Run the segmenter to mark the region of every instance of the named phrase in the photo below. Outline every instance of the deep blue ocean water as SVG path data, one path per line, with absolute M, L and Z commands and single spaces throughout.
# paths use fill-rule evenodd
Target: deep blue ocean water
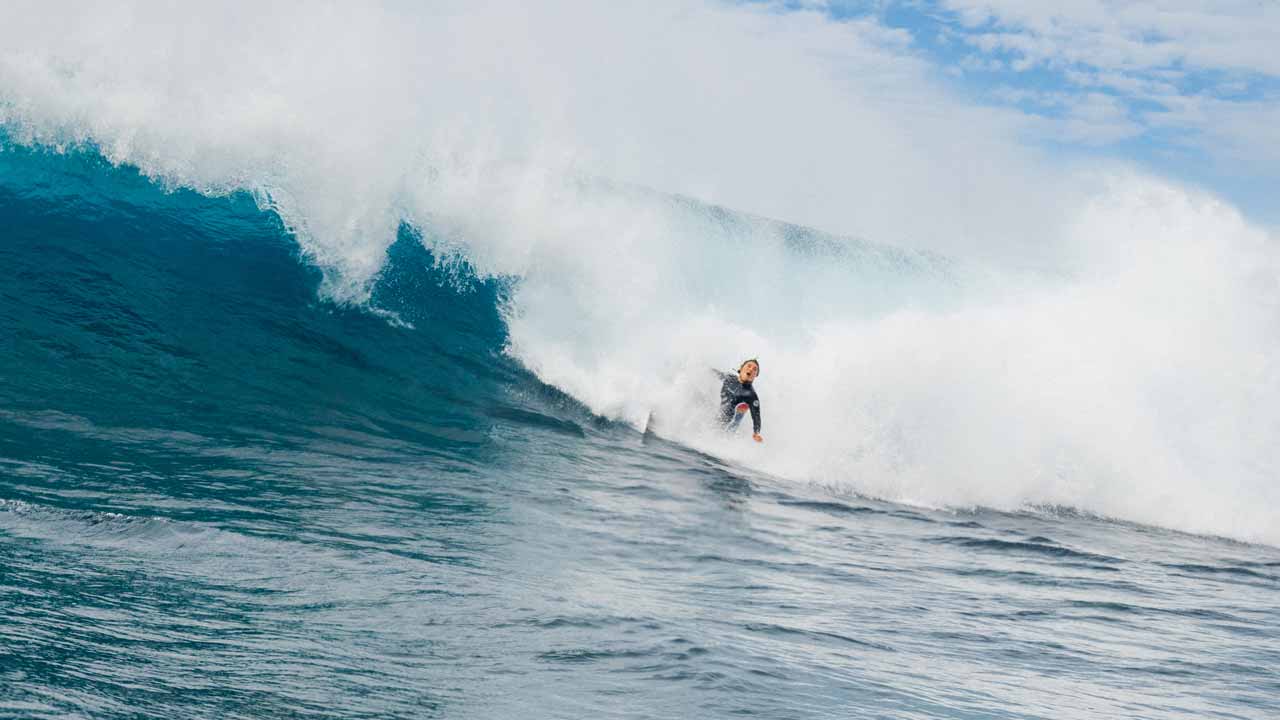
M 89 151 L 56 154 L 9 147 L 0 156 L 0 716 L 119 718 L 614 718 L 757 717 L 1028 718 L 1275 718 L 1280 709 L 1280 549 L 1115 522 L 1060 508 L 1023 513 L 919 509 L 778 480 L 594 416 L 509 358 L 501 307 L 509 287 L 433 258 L 404 226 L 367 308 L 337 306 L 317 295 L 320 277 L 277 218 L 244 195 L 217 197 L 161 189 L 129 168 L 114 168 Z

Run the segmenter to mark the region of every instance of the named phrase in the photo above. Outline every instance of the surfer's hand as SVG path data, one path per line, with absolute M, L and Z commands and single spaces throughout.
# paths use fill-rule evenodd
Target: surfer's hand
M 757 433 L 754 433 L 752 437 L 753 437 L 754 441 L 759 442 L 763 442 L 763 439 L 761 435 Z

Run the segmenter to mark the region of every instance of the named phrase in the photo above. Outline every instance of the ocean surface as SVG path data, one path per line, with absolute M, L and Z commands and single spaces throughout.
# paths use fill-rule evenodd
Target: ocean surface
M 1280 717 L 1280 549 L 1215 533 L 1195 534 L 1035 496 L 999 511 L 979 502 L 911 502 L 910 486 L 892 503 L 860 464 L 834 462 L 803 480 L 773 472 L 763 460 L 779 421 L 784 372 L 762 360 L 767 443 L 756 449 L 744 436 L 710 443 L 641 429 L 624 402 L 611 415 L 528 348 L 529 318 L 511 310 L 521 279 L 477 271 L 464 257 L 423 239 L 434 230 L 403 223 L 365 299 L 346 303 L 325 294 L 327 265 L 297 242 L 297 230 L 249 192 L 201 194 L 154 181 L 85 147 L 54 151 L 8 142 L 0 154 L 0 716 L 16 718 L 1270 718 Z M 888 306 L 895 291 L 927 307 L 958 291 L 927 259 L 828 251 L 826 265 L 872 263 L 878 280 L 861 284 Z M 813 239 L 794 229 L 776 249 L 778 263 L 816 253 Z M 731 237 L 750 221 L 715 211 L 713 226 Z M 562 327 L 592 327 L 601 319 L 565 317 Z M 632 388 L 665 382 L 657 368 Z M 1177 506 L 1154 492 L 1149 504 Z

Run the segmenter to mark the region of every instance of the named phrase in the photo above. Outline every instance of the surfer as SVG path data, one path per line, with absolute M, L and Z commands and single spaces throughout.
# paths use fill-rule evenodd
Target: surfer
M 736 429 L 744 414 L 750 412 L 753 424 L 753 439 L 757 442 L 762 442 L 761 429 L 761 416 L 759 398 L 753 387 L 753 381 L 758 377 L 760 370 L 759 362 L 753 358 L 743 362 L 736 373 L 724 373 L 717 371 L 722 379 L 720 408 L 721 418 L 727 429 Z

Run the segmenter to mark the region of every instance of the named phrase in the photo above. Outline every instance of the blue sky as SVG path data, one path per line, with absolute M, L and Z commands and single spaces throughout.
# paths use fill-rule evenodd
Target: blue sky
M 792 11 L 818 11 L 835 20 L 866 20 L 910 34 L 910 52 L 930 62 L 944 85 L 978 104 L 1013 109 L 1025 117 L 1024 141 L 1073 159 L 1121 159 L 1221 194 L 1256 219 L 1271 224 L 1280 223 L 1280 73 L 1280 3 L 1267 0 L 1163 0 L 1155 2 L 1008 0 L 812 0 L 785 4 Z

